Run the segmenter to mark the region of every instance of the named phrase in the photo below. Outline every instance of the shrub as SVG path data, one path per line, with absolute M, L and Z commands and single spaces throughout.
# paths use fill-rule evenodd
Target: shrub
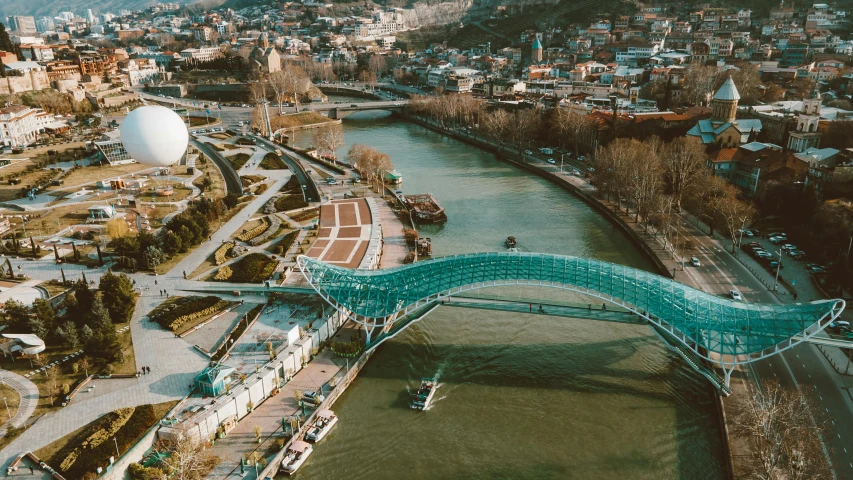
M 277 246 L 277 251 L 281 254 L 285 254 L 289 249 L 295 241 L 299 233 L 299 230 L 295 230 L 285 235 L 282 239 Z
M 227 256 L 229 251 L 234 247 L 234 243 L 229 242 L 221 245 L 216 251 L 214 257 L 216 266 L 218 266 L 227 261 Z
M 268 241 L 273 235 L 277 233 L 282 223 L 280 218 L 276 215 L 272 215 L 266 218 L 269 220 L 269 225 L 267 229 L 259 235 L 252 239 L 247 242 L 251 245 L 256 246 L 264 243 Z
M 138 463 L 129 464 L 128 472 L 131 480 L 149 480 L 153 478 L 162 478 L 164 474 L 163 470 L 155 467 L 146 467 Z
M 255 195 L 262 195 L 267 190 L 269 186 L 267 183 L 262 183 L 264 184 L 259 185 L 255 192 Z
M 230 281 L 235 282 L 252 283 L 266 280 L 272 273 L 278 263 L 261 253 L 253 253 L 244 257 L 238 262 L 234 264 L 233 271 Z
M 307 207 L 308 203 L 304 201 L 304 200 L 301 194 L 295 194 L 293 195 L 286 195 L 282 196 L 275 200 L 275 207 L 278 212 L 287 211 Z
M 260 168 L 264 169 L 283 170 L 288 168 L 287 166 L 279 156 L 271 152 L 266 154 L 264 158 L 259 165 Z
M 222 266 L 217 272 L 213 279 L 217 281 L 225 281 L 231 278 L 233 274 L 232 269 L 228 266 Z
M 237 239 L 245 242 L 263 233 L 268 228 L 270 224 L 266 217 L 261 219 L 261 224 L 239 235 Z
M 88 435 L 79 447 L 68 453 L 60 465 L 60 469 L 68 474 L 80 458 L 82 464 L 84 459 L 91 459 L 92 455 L 88 452 L 95 449 L 115 435 L 128 421 L 135 411 L 134 407 L 119 409 L 107 415 L 104 422 L 99 422 L 94 426 L 92 430 L 87 429 Z M 87 470 L 84 468 L 81 473 L 95 469 Z M 74 475 L 78 478 L 83 475 Z
M 182 325 L 206 315 L 210 315 L 227 307 L 231 303 L 216 296 L 190 296 L 188 297 L 180 297 L 173 302 L 159 306 L 149 314 L 149 318 L 155 321 L 162 326 L 173 331 L 177 330 Z

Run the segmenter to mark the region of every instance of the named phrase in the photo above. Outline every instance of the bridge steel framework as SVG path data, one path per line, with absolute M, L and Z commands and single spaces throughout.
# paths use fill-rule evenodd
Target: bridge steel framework
M 726 387 L 734 367 L 777 354 L 811 338 L 839 316 L 845 307 L 844 299 L 825 300 L 789 305 L 775 305 L 738 302 L 706 293 L 667 278 L 637 269 L 598 260 L 558 255 L 517 252 L 492 252 L 443 257 L 385 270 L 354 270 L 337 267 L 303 256 L 298 257 L 297 262 L 309 284 L 326 300 L 352 320 L 366 327 L 368 345 L 374 329 L 390 325 L 402 314 L 462 292 L 488 287 L 525 285 L 556 288 L 581 293 L 630 310 L 665 331 L 699 357 L 719 365 L 724 369 Z

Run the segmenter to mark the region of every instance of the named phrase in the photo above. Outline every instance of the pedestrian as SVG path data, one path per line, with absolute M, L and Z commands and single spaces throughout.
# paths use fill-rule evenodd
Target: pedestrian
M 29 468 L 31 472 L 31 475 L 34 475 L 34 468 L 31 464 L 29 467 Z
M 606 305 L 604 302 L 602 305 L 602 311 L 606 311 Z
M 185 280 L 187 277 L 187 275 L 185 271 L 183 271 L 183 276 Z
M 529 307 L 530 312 L 532 312 L 532 302 L 531 304 L 530 302 Z
M 155 286 L 156 284 L 157 286 L 158 282 L 155 278 Z

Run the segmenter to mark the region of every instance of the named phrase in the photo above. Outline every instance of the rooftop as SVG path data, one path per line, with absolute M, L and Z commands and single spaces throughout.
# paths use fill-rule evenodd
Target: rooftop
M 736 101 L 741 98 L 734 82 L 730 76 L 716 93 L 713 98 L 714 100 L 731 101 Z

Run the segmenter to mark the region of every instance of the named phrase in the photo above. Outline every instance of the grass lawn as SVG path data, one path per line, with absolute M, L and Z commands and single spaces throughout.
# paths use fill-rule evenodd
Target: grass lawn
M 64 184 L 63 189 L 73 186 L 83 185 L 114 177 L 128 177 L 132 174 L 136 174 L 146 170 L 151 170 L 151 167 L 137 163 L 112 166 L 107 165 L 103 166 L 88 166 L 75 169 L 63 177 Z M 59 188 L 54 188 L 53 190 L 59 190 Z
M 196 163 L 196 167 L 202 171 L 204 175 L 208 176 L 212 182 L 211 188 L 205 193 L 205 196 L 211 196 L 215 198 L 224 197 L 227 193 L 223 176 L 217 167 L 210 160 L 200 158 Z M 204 177 L 198 177 L 193 183 L 197 187 L 201 188 L 201 179 Z
M 154 191 L 148 190 L 141 194 L 136 196 L 137 200 L 148 202 L 175 202 L 183 200 L 190 196 L 192 190 L 180 183 L 174 182 L 167 182 L 169 183 L 158 184 L 157 187 L 171 186 L 173 190 L 173 194 L 168 196 L 160 196 Z
M 20 401 L 20 397 L 17 391 L 5 384 L 0 384 L 0 397 L 4 398 L 8 407 L 8 413 L 5 411 L 0 411 L 0 425 L 4 425 L 10 418 L 16 415 Z
M 194 270 L 188 275 L 188 278 L 192 278 L 216 267 L 215 258 L 215 251 L 210 255 Z
M 275 116 L 272 120 L 273 128 L 276 130 L 282 128 L 288 128 L 332 122 L 329 118 L 315 112 L 301 112 L 292 114 L 280 115 Z
M 229 133 L 225 132 L 216 132 L 218 133 L 214 133 L 207 135 L 211 138 L 214 138 L 220 140 L 226 140 L 234 136 Z
M 185 324 L 175 331 L 176 335 L 180 335 L 190 330 L 196 326 L 206 321 L 213 316 L 219 314 L 222 310 L 217 311 L 212 314 L 204 316 L 192 321 Z M 226 309 L 238 302 L 230 302 L 229 306 L 225 307 Z
M 118 374 L 135 374 L 138 370 L 135 361 L 135 356 L 132 341 L 131 329 L 127 329 L 127 330 L 118 334 L 119 341 L 122 347 L 123 361 L 117 364 L 113 364 L 113 373 Z M 116 329 L 118 330 L 130 324 L 116 324 Z
M 39 458 L 47 462 L 54 468 L 58 468 L 61 460 L 57 461 L 53 459 L 64 447 L 74 440 L 84 432 L 90 429 L 91 426 L 100 420 L 95 421 L 77 429 L 70 433 L 35 451 L 34 454 Z M 170 401 L 153 405 L 155 416 L 158 419 L 162 419 L 179 401 Z M 80 443 L 86 438 L 81 438 L 78 443 Z
M 265 156 L 259 165 L 260 169 L 281 170 L 288 169 L 287 165 L 284 162 L 279 156 L 272 152 L 265 155 Z
M 235 170 L 239 170 L 243 166 L 245 165 L 247 161 L 251 158 L 251 155 L 242 152 L 225 158 L 234 166 Z
M 64 292 L 70 288 L 70 287 L 62 285 L 52 280 L 41 283 L 39 286 L 46 289 L 51 298 L 52 298 Z

